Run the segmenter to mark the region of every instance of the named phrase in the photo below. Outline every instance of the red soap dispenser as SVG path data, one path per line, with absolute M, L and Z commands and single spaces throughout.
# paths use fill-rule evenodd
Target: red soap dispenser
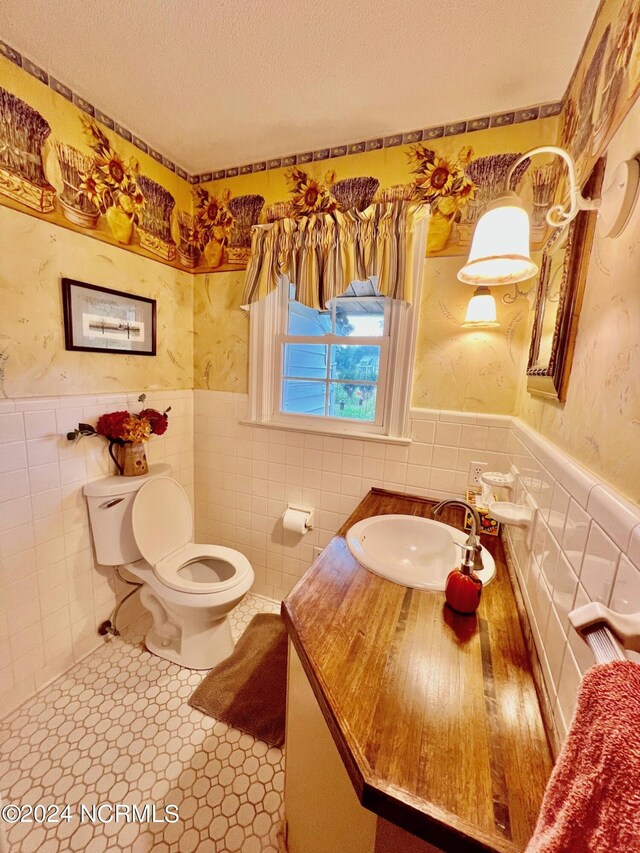
M 446 581 L 445 592 L 446 601 L 453 610 L 464 615 L 470 615 L 476 612 L 481 598 L 483 583 L 473 571 L 475 549 L 470 545 L 464 545 L 463 550 L 463 557 L 460 569 L 455 569 L 451 571 Z

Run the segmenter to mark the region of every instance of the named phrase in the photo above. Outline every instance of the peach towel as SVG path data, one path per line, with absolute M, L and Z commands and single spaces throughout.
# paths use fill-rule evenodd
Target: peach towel
M 547 786 L 534 834 L 525 853 L 638 853 L 640 849 L 640 666 L 627 660 L 593 666 L 583 677 L 572 725 Z

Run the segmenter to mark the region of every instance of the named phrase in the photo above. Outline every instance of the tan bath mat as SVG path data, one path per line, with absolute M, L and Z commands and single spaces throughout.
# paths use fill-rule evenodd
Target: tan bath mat
M 287 633 L 281 618 L 278 614 L 257 614 L 252 620 L 238 642 L 231 656 L 210 671 L 189 699 L 189 705 L 208 715 L 216 718 L 273 746 L 282 747 L 284 743 L 287 663 Z

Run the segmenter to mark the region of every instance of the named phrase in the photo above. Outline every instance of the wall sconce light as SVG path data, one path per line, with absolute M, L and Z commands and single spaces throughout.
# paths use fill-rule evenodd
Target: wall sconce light
M 555 205 L 548 210 L 546 220 L 553 227 L 562 228 L 569 224 L 581 210 L 598 210 L 605 237 L 616 237 L 622 231 L 629 219 L 636 199 L 640 174 L 639 162 L 634 159 L 622 162 L 614 172 L 612 183 L 602 194 L 600 199 L 585 199 L 578 184 L 574 160 L 564 149 L 554 146 L 541 146 L 523 154 L 512 165 L 507 176 L 505 189 L 492 203 L 477 223 L 467 263 L 458 273 L 458 280 L 480 288 L 490 285 L 516 284 L 535 275 L 538 269 L 530 256 L 530 240 L 529 217 L 518 194 L 508 189 L 514 172 L 525 159 L 540 153 L 556 154 L 565 160 L 569 176 L 569 201 L 567 206 Z M 477 290 L 468 307 L 478 294 Z
M 530 257 L 529 233 L 530 229 L 529 218 L 522 201 L 514 191 L 504 191 L 490 205 L 486 213 L 481 217 L 476 226 L 467 263 L 458 273 L 458 279 L 470 285 L 501 285 L 514 284 L 532 277 L 537 273 L 537 267 Z
M 473 295 L 468 304 L 463 328 L 494 328 L 499 327 L 496 317 L 496 306 L 495 299 L 487 286 L 482 285 L 477 287 Z

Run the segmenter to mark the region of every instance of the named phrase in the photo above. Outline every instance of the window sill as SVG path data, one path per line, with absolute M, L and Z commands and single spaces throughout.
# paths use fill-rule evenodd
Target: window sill
M 241 425 L 278 430 L 300 432 L 348 439 L 363 440 L 391 444 L 409 446 L 412 442 L 411 437 L 392 436 L 378 433 L 362 432 L 351 430 L 342 430 L 325 426 L 319 427 L 305 426 L 274 421 L 264 421 L 240 420 Z

